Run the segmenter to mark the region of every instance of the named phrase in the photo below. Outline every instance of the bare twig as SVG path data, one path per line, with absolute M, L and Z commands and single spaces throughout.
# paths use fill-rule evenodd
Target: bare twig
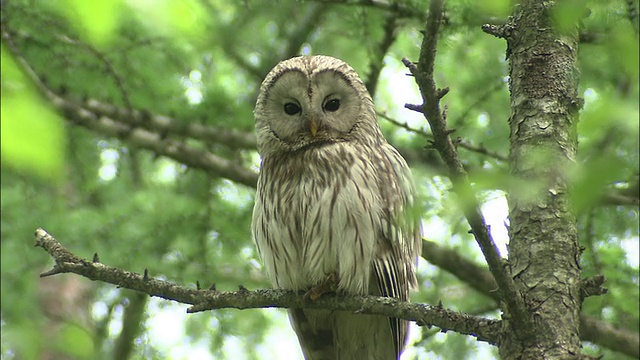
M 493 151 L 489 150 L 482 146 L 472 145 L 462 140 L 455 143 L 458 147 L 481 154 L 487 155 L 498 160 L 506 162 L 508 160 L 506 156 Z M 377 112 L 378 117 L 382 118 L 390 122 L 395 125 L 404 129 L 408 131 L 422 136 L 427 139 L 431 140 L 433 139 L 433 135 L 421 129 L 414 128 L 409 126 L 407 122 L 401 122 L 395 119 L 394 119 L 383 113 Z
M 451 330 L 460 333 L 474 336 L 479 340 L 493 344 L 497 342 L 501 326 L 499 320 L 487 319 L 445 309 L 440 306 L 403 302 L 393 298 L 369 296 L 348 296 L 336 294 L 327 294 L 316 300 L 312 301 L 305 299 L 303 295 L 291 291 L 279 290 L 266 290 L 250 291 L 241 286 L 239 291 L 230 292 L 189 288 L 149 277 L 147 270 L 142 275 L 112 267 L 74 255 L 42 228 L 35 231 L 36 246 L 44 248 L 55 260 L 54 268 L 40 275 L 44 277 L 64 273 L 74 273 L 96 281 L 101 281 L 169 300 L 194 305 L 186 311 L 192 313 L 216 309 L 231 308 L 241 309 L 274 307 L 287 308 L 302 308 L 325 309 L 382 315 L 410 320 L 422 325 L 441 327 L 442 331 Z
M 274 65 L 277 61 L 295 56 L 300 54 L 300 49 L 305 42 L 309 41 L 309 37 L 322 21 L 328 9 L 326 6 L 315 4 L 309 4 L 309 5 L 298 21 L 297 25 L 285 38 L 286 46 L 283 52 L 277 54 L 278 58 L 272 59 L 272 63 L 266 64 L 270 67 Z
M 199 168 L 213 174 L 253 188 L 257 182 L 257 173 L 237 163 L 225 158 L 176 140 L 164 138 L 162 134 L 148 131 L 143 129 L 130 127 L 107 117 L 97 115 L 60 97 L 51 97 L 50 99 L 57 108 L 64 113 L 66 118 L 82 126 L 104 135 L 121 139 L 132 145 L 151 150 L 156 154 L 166 156 L 194 168 Z
M 56 37 L 63 42 L 80 47 L 88 52 L 98 59 L 99 62 L 103 63 L 107 71 L 114 79 L 116 87 L 120 93 L 123 102 L 130 114 L 133 110 L 133 109 L 128 92 L 125 87 L 124 82 L 118 71 L 116 71 L 111 62 L 106 55 L 101 52 L 90 45 L 75 39 L 73 39 L 66 35 L 57 35 Z
M 322 3 L 348 5 L 346 6 L 372 7 L 392 12 L 402 18 L 414 18 L 422 20 L 425 19 L 424 12 L 419 9 L 404 5 L 396 1 L 374 0 L 314 0 Z
M 423 137 L 428 139 L 432 139 L 433 138 L 432 134 L 429 133 L 421 129 L 414 128 L 410 126 L 407 122 L 402 122 L 391 117 L 385 114 L 386 113 L 377 112 L 377 116 L 386 120 L 395 125 L 408 131 L 419 135 Z
M 439 101 L 447 91 L 437 89 L 433 75 L 437 40 L 442 13 L 442 0 L 432 0 L 430 4 L 429 15 L 425 28 L 423 42 L 421 48 L 419 61 L 417 65 L 406 59 L 402 61 L 414 76 L 419 87 L 424 103 L 421 108 L 431 128 L 434 138 L 433 144 L 446 164 L 455 190 L 459 197 L 466 218 L 489 266 L 491 272 L 495 278 L 508 311 L 516 324 L 515 328 L 521 329 L 527 334 L 532 327 L 531 320 L 523 301 L 506 269 L 505 265 L 489 232 L 480 209 L 479 203 L 469 183 L 466 172 L 458 156 L 455 145 L 450 136 L 452 131 L 448 129 L 445 117 L 440 109 Z
M 470 112 L 476 108 L 479 105 L 486 101 L 492 95 L 496 92 L 504 87 L 505 85 L 503 81 L 499 81 L 501 82 L 496 82 L 494 86 L 488 89 L 478 98 L 472 103 L 458 116 L 451 121 L 454 127 L 459 125 L 463 120 L 469 116 Z
M 397 36 L 396 30 L 397 24 L 396 14 L 391 13 L 387 15 L 385 22 L 383 39 L 374 51 L 374 54 L 372 55 L 366 82 L 365 85 L 373 98 L 377 89 L 377 85 L 381 71 L 384 66 L 384 58 L 392 44 L 394 43 Z
M 510 36 L 512 30 L 513 30 L 511 26 L 507 24 L 485 24 L 483 25 L 482 26 L 482 30 L 486 33 L 494 36 L 498 38 L 505 38 L 505 39 Z
M 627 0 L 627 7 L 628 17 L 631 23 L 636 34 L 637 35 L 639 30 L 638 21 L 638 9 L 635 3 L 635 0 Z

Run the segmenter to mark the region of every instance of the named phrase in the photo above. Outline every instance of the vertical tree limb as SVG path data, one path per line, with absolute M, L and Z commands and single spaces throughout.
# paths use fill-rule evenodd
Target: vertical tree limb
M 568 176 L 576 157 L 578 111 L 582 105 L 578 95 L 578 80 L 577 57 L 578 33 L 576 24 L 558 26 L 554 21 L 553 11 L 560 2 L 525 0 L 516 8 L 508 31 L 504 31 L 508 44 L 510 63 L 511 114 L 509 119 L 510 133 L 510 167 L 513 178 L 509 191 L 510 227 L 510 255 L 511 271 L 518 290 L 523 296 L 534 325 L 534 331 L 524 333 L 517 331 L 520 321 L 512 317 L 508 325 L 517 336 L 504 337 L 500 350 L 502 359 L 563 359 L 578 358 L 580 353 L 579 323 L 581 309 L 579 251 L 576 220 L 571 204 Z
M 514 320 L 517 324 L 516 329 L 524 334 L 530 333 L 533 328 L 522 299 L 517 291 L 494 242 L 489 232 L 480 209 L 480 205 L 470 184 L 465 170 L 458 156 L 457 150 L 450 136 L 453 130 L 447 128 L 445 111 L 441 111 L 439 103 L 441 98 L 446 95 L 449 89 L 437 89 L 433 76 L 438 32 L 442 17 L 443 5 L 442 0 L 431 0 L 428 18 L 425 28 L 423 41 L 417 66 L 408 60 L 403 58 L 403 62 L 415 77 L 420 90 L 424 103 L 419 106 L 407 104 L 406 108 L 422 112 L 429 123 L 434 136 L 433 145 L 440 154 L 448 169 L 455 191 L 458 196 L 463 212 L 482 251 L 490 269 L 499 287 L 502 298 L 506 306 L 506 315 Z

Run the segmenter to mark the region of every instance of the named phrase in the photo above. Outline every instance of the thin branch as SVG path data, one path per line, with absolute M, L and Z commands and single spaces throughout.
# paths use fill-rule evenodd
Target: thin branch
M 463 140 L 461 141 L 457 141 L 456 144 L 459 148 L 463 148 L 470 151 L 480 154 L 486 155 L 500 161 L 506 162 L 509 160 L 506 156 L 494 151 L 488 149 L 481 145 L 480 146 L 474 145 Z
M 103 63 L 107 71 L 114 79 L 116 87 L 120 93 L 123 102 L 130 114 L 133 111 L 133 107 L 130 100 L 129 94 L 124 85 L 124 81 L 120 75 L 115 69 L 107 56 L 90 45 L 75 39 L 73 39 L 66 35 L 56 35 L 56 37 L 63 42 L 77 46 L 87 51 L 100 61 L 99 62 Z
M 387 15 L 383 29 L 384 33 L 382 40 L 375 49 L 371 59 L 365 85 L 372 97 L 375 97 L 375 94 L 381 71 L 384 66 L 384 58 L 395 41 L 397 36 L 397 22 L 396 15 L 392 13 Z
M 626 1 L 627 5 L 627 9 L 628 17 L 632 25 L 636 35 L 638 35 L 639 30 L 638 21 L 638 9 L 635 3 L 635 0 L 628 0 Z
M 489 99 L 489 97 L 505 86 L 505 84 L 502 80 L 486 91 L 478 98 L 465 109 L 460 115 L 455 118 L 450 122 L 456 126 L 461 123 L 463 120 L 468 117 L 471 112 L 478 106 Z
M 277 54 L 278 59 L 272 59 L 273 61 L 268 64 L 269 68 L 282 59 L 286 59 L 300 54 L 300 50 L 303 44 L 309 41 L 309 37 L 322 21 L 328 9 L 328 7 L 315 4 L 310 4 L 294 29 L 285 37 L 286 41 L 286 46 L 283 50 L 283 52 Z M 266 75 L 267 71 L 262 75 Z
M 324 309 L 353 312 L 357 313 L 382 315 L 410 320 L 422 325 L 439 327 L 444 331 L 449 330 L 468 335 L 475 336 L 478 340 L 496 344 L 501 328 L 500 320 L 483 318 L 449 310 L 439 306 L 405 302 L 392 298 L 369 296 L 350 296 L 335 294 L 324 295 L 319 299 L 311 301 L 296 292 L 281 290 L 264 290 L 250 291 L 241 286 L 239 291 L 231 292 L 188 288 L 165 281 L 155 279 L 149 276 L 146 269 L 142 275 L 112 267 L 74 255 L 43 229 L 39 228 L 35 233 L 36 241 L 35 246 L 44 248 L 55 261 L 54 267 L 40 276 L 44 277 L 64 273 L 74 273 L 95 281 L 105 282 L 165 299 L 193 305 L 186 311 L 192 313 L 210 310 L 228 308 L 242 309 L 270 307 Z
M 508 161 L 507 157 L 503 155 L 493 151 L 489 150 L 482 146 L 478 146 L 470 144 L 462 140 L 454 142 L 457 147 L 464 148 L 464 149 L 491 157 L 504 162 Z M 378 117 L 382 118 L 390 122 L 395 125 L 404 129 L 408 131 L 422 136 L 427 139 L 431 140 L 433 139 L 433 135 L 421 129 L 417 129 L 409 126 L 407 122 L 401 122 L 392 118 L 387 115 L 383 113 L 377 112 Z
M 407 5 L 394 1 L 391 2 L 383 0 L 315 0 L 315 1 L 328 4 L 337 4 L 349 6 L 364 7 L 372 7 L 392 12 L 401 18 L 415 18 L 421 20 L 425 20 L 424 12 L 420 9 L 411 7 Z
M 621 191 L 617 190 L 613 190 L 606 193 L 602 196 L 601 203 L 603 205 L 612 205 L 617 206 L 621 205 L 640 206 L 640 198 L 632 196 L 625 194 Z
M 533 328 L 529 314 L 520 295 L 516 289 L 494 242 L 489 232 L 480 209 L 480 205 L 470 184 L 465 170 L 458 156 L 456 147 L 451 138 L 452 130 L 448 129 L 444 113 L 440 109 L 439 101 L 446 92 L 446 89 L 437 89 L 434 79 L 434 67 L 438 34 L 442 16 L 443 5 L 441 0 L 431 0 L 429 14 L 421 47 L 419 61 L 417 66 L 406 58 L 402 60 L 414 77 L 419 87 L 424 102 L 421 109 L 431 128 L 434 138 L 433 144 L 440 154 L 449 169 L 451 179 L 466 218 L 489 266 L 490 270 L 497 282 L 511 319 L 516 324 L 514 328 L 522 330 L 524 335 L 529 333 Z
M 377 112 L 377 116 L 386 120 L 393 124 L 410 132 L 414 133 L 423 137 L 427 139 L 431 139 L 433 138 L 432 134 L 429 133 L 421 129 L 414 128 L 410 126 L 407 122 L 402 122 L 393 118 L 392 118 L 384 113 L 380 112 Z
M 491 23 L 482 25 L 481 29 L 486 33 L 494 36 L 498 38 L 502 38 L 506 39 L 506 38 L 510 37 L 511 33 L 513 29 L 510 25 L 506 24 L 489 24 Z

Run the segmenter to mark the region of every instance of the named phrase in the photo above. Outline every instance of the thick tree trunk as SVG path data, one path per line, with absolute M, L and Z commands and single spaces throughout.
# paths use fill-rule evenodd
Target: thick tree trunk
M 576 219 L 572 211 L 568 177 L 574 164 L 577 147 L 576 129 L 580 100 L 577 95 L 578 73 L 576 66 L 578 34 L 574 25 L 570 32 L 560 32 L 553 19 L 553 12 L 558 3 L 553 1 L 525 0 L 516 9 L 511 25 L 503 33 L 509 43 L 511 104 L 510 129 L 510 165 L 513 181 L 509 194 L 510 220 L 510 260 L 512 276 L 530 314 L 533 328 L 526 331 L 512 329 L 499 345 L 502 359 L 574 359 L 580 357 L 579 314 L 581 309 L 579 254 Z

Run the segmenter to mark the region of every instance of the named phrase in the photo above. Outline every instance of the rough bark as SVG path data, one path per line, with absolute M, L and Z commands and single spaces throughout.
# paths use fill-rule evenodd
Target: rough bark
M 553 11 L 557 4 L 553 1 L 528 0 L 522 2 L 515 12 L 511 23 L 502 30 L 507 40 L 510 64 L 511 115 L 509 120 L 510 130 L 510 168 L 513 179 L 509 193 L 510 223 L 510 256 L 511 272 L 517 288 L 523 298 L 533 325 L 532 331 L 520 331 L 514 328 L 501 341 L 500 354 L 503 359 L 576 359 L 580 357 L 580 340 L 579 331 L 581 300 L 580 287 L 579 249 L 576 220 L 571 205 L 568 176 L 575 159 L 577 147 L 576 127 L 581 100 L 577 96 L 578 72 L 576 65 L 578 37 L 577 26 L 569 32 L 559 32 L 553 20 Z M 515 321 L 506 313 L 504 325 L 509 329 Z

